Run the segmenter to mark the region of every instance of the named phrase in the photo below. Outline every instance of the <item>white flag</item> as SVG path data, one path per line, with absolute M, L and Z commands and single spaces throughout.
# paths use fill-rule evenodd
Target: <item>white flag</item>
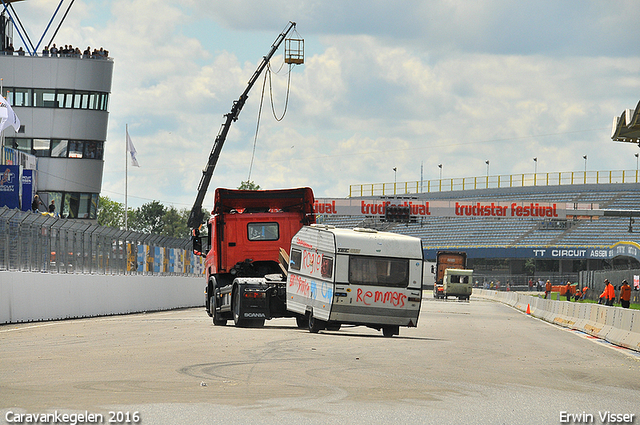
M 20 129 L 20 120 L 14 112 L 7 100 L 2 96 L 0 96 L 0 132 L 9 127 L 9 126 L 13 126 L 16 132 Z
M 127 129 L 126 132 L 127 149 L 131 156 L 131 162 L 133 166 L 139 167 L 138 160 L 137 162 L 136 156 L 137 152 L 132 142 Z

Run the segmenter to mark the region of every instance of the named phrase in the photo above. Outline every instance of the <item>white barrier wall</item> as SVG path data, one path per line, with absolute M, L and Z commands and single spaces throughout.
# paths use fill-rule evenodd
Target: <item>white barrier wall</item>
M 112 275 L 56 274 L 0 271 L 0 324 L 88 317 L 174 309 L 189 307 L 204 306 L 204 290 L 205 284 L 204 277 Z
M 551 300 L 514 292 L 502 292 L 489 290 L 473 289 L 473 295 L 505 303 L 525 312 L 529 310 L 531 315 L 546 321 L 569 328 L 579 330 L 610 342 L 640 352 L 640 310 L 632 310 L 619 307 Z

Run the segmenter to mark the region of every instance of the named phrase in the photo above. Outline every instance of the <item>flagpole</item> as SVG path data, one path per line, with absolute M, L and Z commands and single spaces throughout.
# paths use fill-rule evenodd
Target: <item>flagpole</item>
M 128 196 L 128 157 L 127 159 L 128 151 L 128 142 L 127 138 L 128 134 L 128 124 L 126 124 L 125 131 L 126 131 L 125 138 L 125 220 L 124 224 L 125 226 L 125 230 L 128 230 L 128 204 L 127 200 Z

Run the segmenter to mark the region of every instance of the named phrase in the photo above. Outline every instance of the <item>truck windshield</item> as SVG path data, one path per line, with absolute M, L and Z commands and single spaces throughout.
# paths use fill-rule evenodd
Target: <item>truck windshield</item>
M 349 283 L 354 284 L 359 284 L 392 287 L 408 287 L 409 261 L 405 259 L 388 258 L 380 257 L 351 256 L 349 260 Z

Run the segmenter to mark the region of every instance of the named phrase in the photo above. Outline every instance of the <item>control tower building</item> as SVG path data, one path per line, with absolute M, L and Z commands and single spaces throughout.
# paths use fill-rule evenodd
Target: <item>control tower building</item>
M 20 120 L 21 126 L 17 132 L 11 127 L 3 131 L 2 163 L 7 164 L 8 158 L 24 153 L 36 157 L 36 192 L 47 206 L 54 200 L 57 213 L 66 218 L 95 220 L 102 182 L 104 163 L 104 146 L 107 134 L 109 100 L 112 82 L 113 61 L 105 51 L 99 52 L 83 47 L 64 49 L 62 40 L 54 50 L 56 39 L 45 40 L 45 34 L 40 38 L 48 44 L 33 45 L 21 24 L 13 5 L 20 6 L 20 1 L 0 0 L 3 9 L 0 15 L 0 77 L 2 81 L 2 94 L 8 101 Z M 62 0 L 50 22 L 55 22 L 56 14 L 61 12 Z M 63 15 L 66 16 L 73 2 Z M 51 24 L 45 31 L 52 29 Z

